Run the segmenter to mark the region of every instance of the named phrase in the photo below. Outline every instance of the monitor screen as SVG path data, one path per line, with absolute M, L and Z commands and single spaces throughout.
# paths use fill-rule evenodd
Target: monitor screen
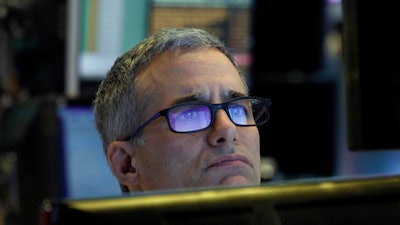
M 134 1 L 124 0 L 106 1 L 84 0 L 80 1 L 74 0 L 67 0 L 67 11 L 66 60 L 65 94 L 69 99 L 85 98 L 89 98 L 93 97 L 95 88 L 98 84 L 104 77 L 113 64 L 115 59 L 145 37 L 147 33 L 147 29 L 148 5 L 147 1 Z
M 61 135 L 63 162 L 64 166 L 63 171 L 64 171 L 65 197 L 72 198 L 78 198 L 99 197 L 120 195 L 121 193 L 118 183 L 108 166 L 99 135 L 95 127 L 93 110 L 91 106 L 73 105 L 62 106 L 58 107 L 58 115 L 61 125 Z

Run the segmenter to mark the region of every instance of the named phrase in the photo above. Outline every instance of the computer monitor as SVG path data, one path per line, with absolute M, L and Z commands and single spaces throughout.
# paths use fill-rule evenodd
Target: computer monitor
M 72 200 L 64 199 L 44 201 L 41 212 L 41 225 L 61 225 L 81 223 L 125 225 L 132 224 L 204 224 L 233 225 L 244 224 L 248 225 L 265 224 L 273 225 L 332 224 L 394 225 L 400 224 L 400 177 L 395 176 L 379 177 L 361 177 L 354 179 L 332 179 L 287 181 L 283 183 L 272 183 L 259 186 L 223 188 L 224 187 L 156 192 L 146 192 L 120 197 Z
M 111 170 L 108 165 L 100 137 L 96 129 L 94 119 L 93 107 L 89 105 L 59 105 L 56 112 L 60 122 L 60 137 L 62 160 L 63 164 L 62 173 L 64 195 L 61 197 L 76 198 L 101 197 L 120 194 L 120 189 L 119 184 L 116 179 L 112 174 Z
M 93 98 L 99 84 L 113 64 L 116 58 L 140 41 L 147 35 L 147 24 L 149 8 L 149 1 L 132 1 L 128 0 L 108 1 L 80 0 L 66 0 L 66 9 L 66 49 L 65 53 L 66 57 L 65 62 L 66 67 L 65 76 L 65 88 L 64 93 L 67 98 L 74 101 L 90 102 Z

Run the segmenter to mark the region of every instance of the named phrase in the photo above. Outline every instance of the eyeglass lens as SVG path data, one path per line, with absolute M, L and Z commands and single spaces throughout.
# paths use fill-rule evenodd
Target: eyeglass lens
M 170 125 L 173 130 L 177 132 L 187 132 L 202 129 L 206 127 L 210 124 L 211 120 L 211 115 L 210 108 L 205 105 L 185 105 L 183 106 L 175 107 L 170 110 L 168 116 Z
M 176 132 L 188 132 L 200 130 L 208 127 L 213 122 L 214 110 L 221 108 L 221 104 L 217 105 L 207 104 L 197 104 L 187 104 L 174 107 L 169 110 L 168 115 L 169 124 L 172 130 Z M 235 125 L 244 126 L 252 126 L 267 121 L 267 105 L 262 100 L 256 99 L 239 99 L 228 103 L 222 104 L 229 117 Z

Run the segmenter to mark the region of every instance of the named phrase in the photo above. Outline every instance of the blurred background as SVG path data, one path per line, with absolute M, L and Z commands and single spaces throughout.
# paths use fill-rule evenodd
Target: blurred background
M 272 99 L 270 122 L 260 128 L 261 142 L 261 153 L 267 165 L 265 182 L 309 178 L 345 177 L 400 174 L 400 98 L 397 90 L 400 85 L 399 70 L 396 66 L 396 57 L 388 57 L 399 52 L 399 35 L 394 32 L 399 17 L 392 6 L 354 0 L 265 1 L 261 0 L 39 0 L 0 0 L 0 224 L 36 224 L 38 207 L 44 198 L 88 198 L 120 195 L 120 190 L 108 167 L 94 123 L 91 104 L 97 87 L 117 57 L 147 36 L 162 28 L 190 26 L 205 29 L 218 36 L 234 49 L 240 67 L 248 74 L 252 94 Z

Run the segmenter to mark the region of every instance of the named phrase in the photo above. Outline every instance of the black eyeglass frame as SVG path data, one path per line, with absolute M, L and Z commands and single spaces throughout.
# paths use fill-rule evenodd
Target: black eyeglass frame
M 216 111 L 220 109 L 224 109 L 232 123 L 236 125 L 241 127 L 256 126 L 260 126 L 264 124 L 268 121 L 270 116 L 269 107 L 271 104 L 271 100 L 267 98 L 258 97 L 252 96 L 244 96 L 242 97 L 235 98 L 225 102 L 216 104 L 204 102 L 188 102 L 177 104 L 162 110 L 158 112 L 151 117 L 137 128 L 133 134 L 125 138 L 124 141 L 128 141 L 132 139 L 144 128 L 159 117 L 163 116 L 167 118 L 169 128 L 172 132 L 179 133 L 191 133 L 201 131 L 209 128 L 214 124 L 215 116 Z M 211 115 L 211 120 L 209 125 L 203 128 L 197 130 L 189 131 L 177 131 L 172 128 L 168 116 L 169 111 L 177 107 L 185 106 L 187 105 L 199 105 L 206 106 L 210 109 Z M 228 106 L 233 102 L 237 101 L 247 99 L 252 100 L 252 99 L 260 101 L 264 103 L 266 107 L 266 119 L 258 124 L 256 120 L 254 124 L 237 124 L 231 117 Z

